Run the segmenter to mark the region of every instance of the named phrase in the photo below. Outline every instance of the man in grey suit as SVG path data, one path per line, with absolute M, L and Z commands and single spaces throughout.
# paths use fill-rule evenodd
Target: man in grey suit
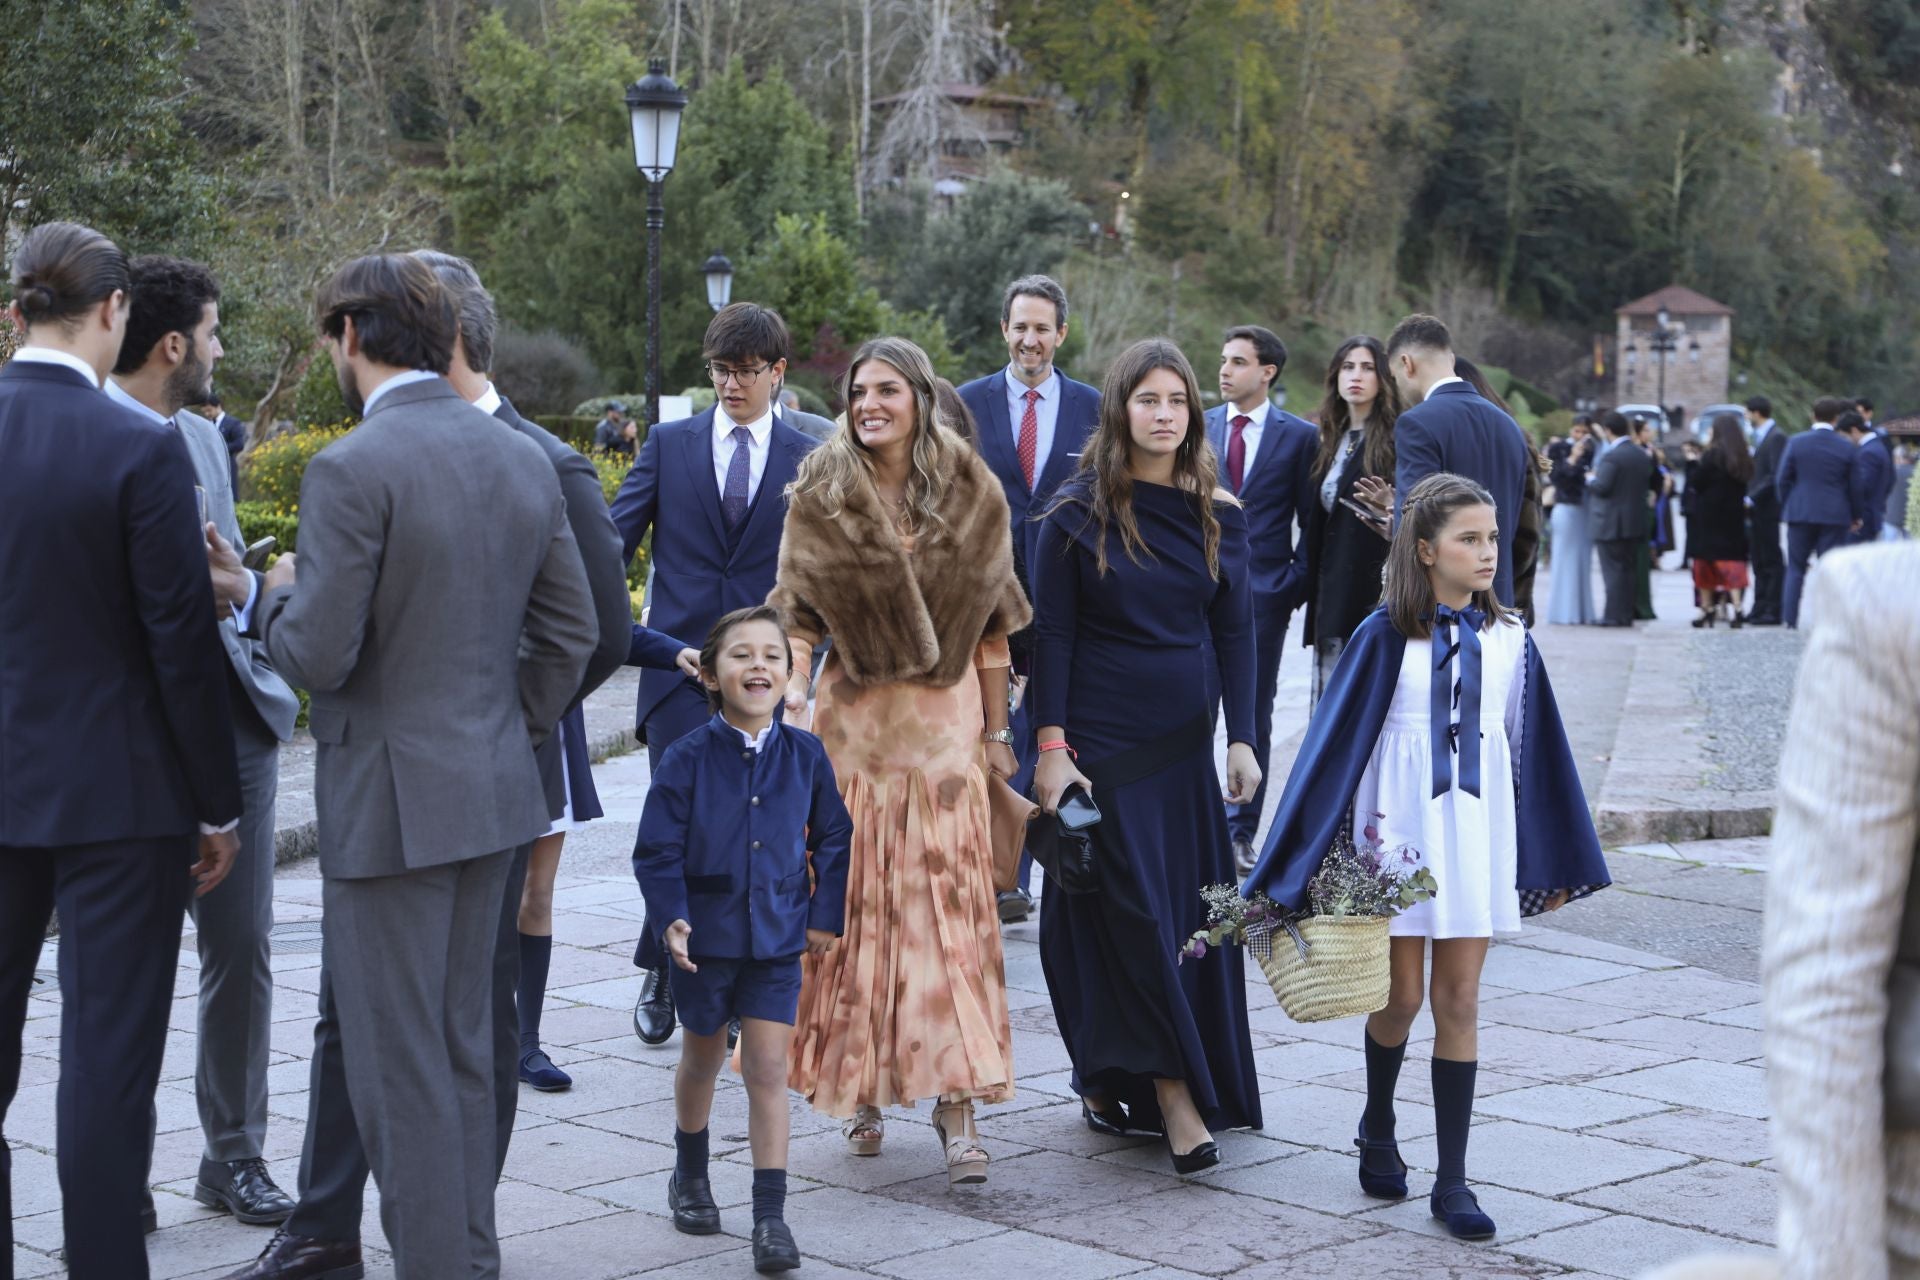
M 363 416 L 359 428 L 312 459 L 302 483 L 301 560 L 283 557 L 270 572 L 254 620 L 278 669 L 311 694 L 310 727 L 317 743 L 316 796 L 325 917 L 323 985 L 331 986 L 351 1107 L 382 1197 L 382 1219 L 399 1280 L 468 1280 L 500 1274 L 493 1210 L 497 1155 L 491 998 L 494 947 L 512 851 L 550 825 L 532 743 L 547 736 L 577 691 L 600 634 L 557 478 L 537 446 L 462 399 L 445 380 L 457 331 L 452 300 L 423 261 L 391 253 L 352 260 L 322 288 L 316 309 L 348 406 Z M 330 1274 L 321 1260 L 305 1274 Z
M 273 984 L 270 960 L 279 744 L 291 736 L 299 707 L 294 693 L 272 669 L 262 645 L 242 636 L 253 602 L 249 597 L 218 625 L 227 662 L 229 693 L 244 812 L 239 828 L 240 850 L 231 874 L 215 891 L 190 902 L 200 963 L 195 1092 L 205 1142 L 194 1198 L 252 1224 L 278 1224 L 293 1210 L 293 1201 L 272 1181 L 262 1156 L 266 1128 Z M 226 444 L 215 426 L 183 409 L 208 399 L 213 368 L 221 357 L 217 281 L 203 265 L 175 258 L 145 255 L 128 264 L 134 298 L 119 359 L 103 390 L 139 416 L 177 430 L 206 498 L 205 518 L 233 543 L 239 541 Z
M 1647 539 L 1648 495 L 1653 463 L 1651 456 L 1631 441 L 1628 421 L 1616 411 L 1601 413 L 1595 424 L 1605 440 L 1588 480 L 1586 504 L 1605 588 L 1605 605 L 1598 626 L 1631 627 L 1634 617 L 1636 592 L 1635 557 L 1638 546 Z
M 790 426 L 817 441 L 824 441 L 837 429 L 833 420 L 801 410 L 798 395 L 792 389 L 783 386 L 779 393 L 779 417 Z

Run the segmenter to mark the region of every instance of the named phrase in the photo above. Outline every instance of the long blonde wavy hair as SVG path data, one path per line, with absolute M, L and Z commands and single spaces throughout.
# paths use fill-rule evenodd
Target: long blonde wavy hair
M 853 383 L 865 363 L 877 361 L 897 369 L 911 391 L 914 404 L 914 421 L 905 508 L 908 531 L 916 534 L 946 529 L 947 522 L 938 509 L 943 480 L 955 455 L 969 451 L 969 444 L 941 421 L 936 396 L 937 376 L 926 353 L 910 340 L 884 336 L 866 341 L 856 352 L 840 385 L 847 412 L 842 426 L 805 457 L 787 491 L 790 500 L 808 499 L 829 519 L 839 516 L 857 485 L 874 483 L 872 451 L 860 441 L 854 424 Z

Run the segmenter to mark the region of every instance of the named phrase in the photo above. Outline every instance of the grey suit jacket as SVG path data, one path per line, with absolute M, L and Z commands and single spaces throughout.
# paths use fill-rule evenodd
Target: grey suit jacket
M 796 409 L 781 407 L 776 410 L 779 418 L 792 428 L 817 441 L 825 441 L 837 428 L 836 423 L 831 419 Z
M 1779 769 L 1779 808 L 1774 827 L 1762 951 L 1768 1080 L 1779 1185 L 1778 1238 L 1785 1274 L 1793 1280 L 1872 1280 L 1920 1275 L 1920 1131 L 1886 1127 L 1882 1076 L 1890 1005 L 1888 985 L 1920 839 L 1920 544 L 1852 548 L 1824 557 L 1810 579 L 1801 624 L 1808 633 Z
M 1584 504 L 1588 509 L 1593 539 L 1598 540 L 1615 540 L 1646 537 L 1648 532 L 1648 494 L 1653 465 L 1651 456 L 1632 442 L 1624 439 L 1599 456 L 1589 476 Z
M 269 592 L 253 618 L 278 669 L 311 694 L 310 728 L 318 744 L 315 791 L 322 874 L 337 878 L 381 876 L 466 860 L 519 846 L 545 832 L 550 821 L 533 752 L 576 695 L 600 633 L 555 471 L 536 445 L 460 397 L 443 378 L 400 386 L 381 397 L 359 428 L 313 457 L 303 477 L 298 581 Z
M 219 623 L 219 636 L 232 666 L 251 703 L 270 732 L 283 743 L 291 737 L 299 709 L 297 695 L 274 670 L 264 645 L 240 632 L 237 622 L 230 618 Z M 199 483 L 207 494 L 209 519 L 236 549 L 244 549 L 244 537 L 238 524 L 232 487 L 230 458 L 224 438 L 210 421 L 183 410 L 174 419 L 183 439 Z

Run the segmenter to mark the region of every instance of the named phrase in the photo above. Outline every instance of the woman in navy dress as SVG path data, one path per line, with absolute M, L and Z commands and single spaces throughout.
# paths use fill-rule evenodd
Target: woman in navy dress
M 1230 740 L 1227 801 L 1244 802 L 1261 776 L 1252 750 L 1254 669 L 1246 524 L 1236 501 L 1219 488 L 1191 367 L 1171 341 L 1155 339 L 1135 344 L 1117 359 L 1105 379 L 1099 428 L 1044 520 L 1033 565 L 1038 800 L 1051 813 L 1070 784 L 1087 786 L 1103 817 L 1091 830 L 1099 890 L 1075 897 L 1048 885 L 1041 904 L 1040 943 L 1044 969 L 1088 1124 L 1098 1132 L 1165 1132 L 1176 1171 L 1189 1173 L 1219 1162 L 1211 1129 L 1261 1125 L 1259 1089 L 1248 1028 L 1240 953 L 1230 947 L 1204 965 L 1177 965 L 1177 948 L 1205 922 L 1201 888 L 1234 879 L 1226 814 L 1213 756 L 1213 701 L 1222 691 Z

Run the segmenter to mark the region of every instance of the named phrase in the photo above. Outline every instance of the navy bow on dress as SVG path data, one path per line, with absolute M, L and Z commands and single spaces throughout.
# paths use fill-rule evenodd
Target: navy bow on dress
M 1462 791 L 1479 797 L 1481 760 L 1480 741 L 1482 650 L 1479 633 L 1486 615 L 1472 606 L 1459 610 L 1437 603 L 1432 619 L 1432 645 L 1435 663 L 1430 692 L 1430 731 L 1432 739 L 1433 797 L 1444 795 L 1452 785 L 1452 755 L 1460 756 L 1459 784 Z M 1454 655 L 1460 657 L 1458 682 L 1451 679 Z M 1454 707 L 1460 708 L 1459 722 L 1454 724 L 1451 713 Z

